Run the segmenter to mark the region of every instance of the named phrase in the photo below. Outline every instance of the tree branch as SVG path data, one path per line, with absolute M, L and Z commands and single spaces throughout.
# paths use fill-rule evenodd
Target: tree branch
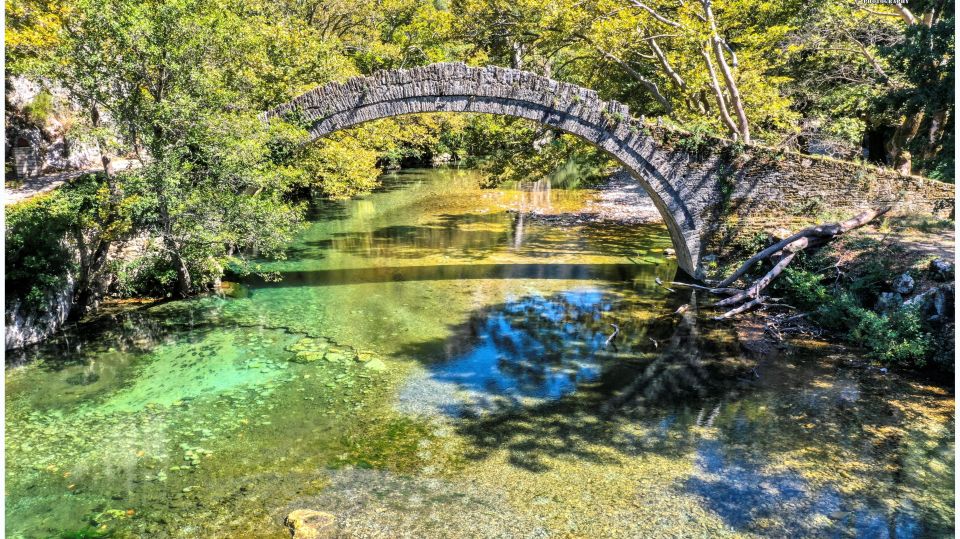
M 889 211 L 891 207 L 887 206 L 878 210 L 867 210 L 848 220 L 838 223 L 820 225 L 806 228 L 763 250 L 746 261 L 732 274 L 717 285 L 718 288 L 727 287 L 747 272 L 754 264 L 771 256 L 781 251 L 787 251 L 789 246 L 801 240 L 816 238 L 832 238 L 864 225 Z M 806 243 L 800 248 L 806 248 Z
M 908 8 L 902 5 L 898 4 L 894 4 L 893 6 L 899 13 L 901 17 L 907 24 L 912 25 L 917 23 L 917 19 Z
M 648 37 L 647 40 L 654 54 L 658 60 L 661 66 L 671 80 L 682 90 L 686 90 L 686 83 L 679 74 L 675 71 L 662 50 L 657 43 L 655 37 Z
M 661 92 L 657 84 L 645 77 L 620 58 L 598 46 L 591 40 L 583 36 L 584 41 L 585 41 L 607 59 L 615 63 L 624 69 L 628 74 L 647 88 L 666 110 L 667 114 L 671 114 L 673 109 L 672 105 L 666 97 Z
M 731 100 L 732 106 L 737 115 L 739 124 L 739 133 L 745 144 L 751 142 L 748 120 L 739 90 L 723 52 L 723 40 L 719 35 L 715 19 L 712 11 L 711 0 L 701 0 L 705 16 L 711 29 L 712 34 L 710 40 L 720 70 L 724 78 Z
M 636 0 L 630 0 L 630 2 L 633 6 L 645 11 L 653 17 L 658 21 L 669 26 L 678 28 L 682 26 L 680 23 L 671 20 L 663 16 L 658 13 L 653 9 L 646 5 Z
M 718 105 L 720 116 L 723 122 L 734 136 L 738 137 L 740 134 L 738 129 L 731 117 L 724 97 L 711 59 L 709 53 L 706 49 L 701 49 L 701 53 L 705 61 L 709 78 L 709 86 L 713 91 Z

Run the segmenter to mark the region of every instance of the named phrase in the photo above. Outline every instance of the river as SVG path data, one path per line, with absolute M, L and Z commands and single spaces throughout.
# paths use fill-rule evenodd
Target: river
M 387 173 L 380 191 L 354 201 L 321 203 L 283 260 L 262 263 L 268 278 L 246 277 L 225 287 L 227 293 L 118 311 L 8 359 L 6 371 L 6 537 L 289 537 L 282 520 L 301 507 L 334 514 L 340 534 L 350 537 L 591 537 L 721 536 L 952 537 L 954 513 L 954 394 L 917 378 L 880 372 L 854 353 L 816 340 L 800 340 L 774 358 L 758 360 L 744 355 L 729 327 L 700 315 L 690 291 L 671 291 L 655 282 L 673 279 L 677 264 L 662 254 L 671 242 L 663 224 L 622 226 L 557 221 L 530 214 L 575 211 L 592 193 L 584 190 L 512 188 L 481 190 L 473 171 L 438 169 Z

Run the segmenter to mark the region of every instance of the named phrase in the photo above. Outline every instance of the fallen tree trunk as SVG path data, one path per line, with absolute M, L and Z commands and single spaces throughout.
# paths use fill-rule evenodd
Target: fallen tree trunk
M 723 320 L 744 312 L 756 306 L 761 305 L 766 298 L 765 296 L 758 296 L 752 300 L 743 304 L 742 305 L 724 313 L 721 315 L 714 317 L 715 320 Z
M 760 293 L 778 277 L 800 252 L 811 247 L 820 246 L 849 231 L 861 227 L 889 211 L 890 206 L 876 210 L 868 210 L 850 219 L 837 223 L 820 225 L 806 228 L 764 249 L 746 261 L 734 272 L 714 287 L 696 287 L 718 295 L 730 296 L 719 301 L 714 305 L 729 307 L 743 303 L 715 319 L 728 318 L 762 304 L 765 297 Z M 744 289 L 731 288 L 730 286 L 748 272 L 751 267 L 764 260 L 770 260 L 775 263 L 769 271 Z
M 755 264 L 770 257 L 793 243 L 805 238 L 809 239 L 818 238 L 828 241 L 836 236 L 864 225 L 889 211 L 890 207 L 888 206 L 878 210 L 868 210 L 852 218 L 842 222 L 815 226 L 806 228 L 771 246 L 761 251 L 746 261 L 732 274 L 717 284 L 718 288 L 726 287 L 738 280 Z M 805 245 L 800 249 L 808 247 Z

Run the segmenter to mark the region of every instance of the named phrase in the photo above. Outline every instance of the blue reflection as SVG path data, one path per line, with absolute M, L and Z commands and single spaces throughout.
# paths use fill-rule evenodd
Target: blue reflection
M 528 296 L 508 302 L 499 309 L 486 312 L 470 321 L 469 328 L 471 337 L 463 348 L 453 352 L 447 360 L 430 366 L 429 379 L 410 383 L 401 394 L 401 401 L 412 402 L 423 412 L 422 406 L 454 416 L 517 405 L 526 400 L 555 400 L 574 392 L 580 384 L 600 380 L 603 365 L 596 353 L 605 348 L 607 339 L 614 329 L 602 321 L 604 313 L 613 310 L 613 303 L 602 291 L 591 289 L 569 291 L 546 298 L 538 295 Z

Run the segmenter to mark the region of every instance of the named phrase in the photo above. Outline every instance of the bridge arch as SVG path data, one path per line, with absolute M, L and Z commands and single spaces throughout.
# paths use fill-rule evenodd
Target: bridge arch
M 702 254 L 701 213 L 708 202 L 699 199 L 695 190 L 687 188 L 672 170 L 669 153 L 662 151 L 645 130 L 642 121 L 632 118 L 627 106 L 617 102 L 601 100 L 595 91 L 546 78 L 529 72 L 497 67 L 469 67 L 460 63 L 440 63 L 408 70 L 382 71 L 369 76 L 321 86 L 263 114 L 265 121 L 294 113 L 309 122 L 311 137 L 315 139 L 373 120 L 411 114 L 438 112 L 473 112 L 524 118 L 578 137 L 605 151 L 621 163 L 628 172 L 639 181 L 658 209 L 668 228 L 680 267 L 691 275 L 701 276 L 700 259 Z

